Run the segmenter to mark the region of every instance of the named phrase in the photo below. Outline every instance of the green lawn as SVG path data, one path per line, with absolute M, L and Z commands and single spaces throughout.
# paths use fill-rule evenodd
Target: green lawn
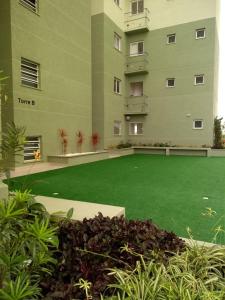
M 183 237 L 187 236 L 186 229 L 188 226 L 192 229 L 195 239 L 208 241 L 212 241 L 213 229 L 219 225 L 225 226 L 225 221 L 223 217 L 225 214 L 225 158 L 186 157 L 178 156 L 162 156 L 138 154 L 118 158 L 40 173 L 19 177 L 13 179 L 13 188 L 31 188 L 34 194 L 114 205 L 123 206 L 126 208 L 126 215 L 128 218 L 141 219 L 151 219 L 162 228 L 173 231 Z M 215 217 L 208 217 L 201 215 L 207 207 L 211 208 L 216 211 Z M 221 242 L 225 243 L 225 239 L 220 232 L 217 242 Z M 57 197 L 54 193 L 58 193 Z

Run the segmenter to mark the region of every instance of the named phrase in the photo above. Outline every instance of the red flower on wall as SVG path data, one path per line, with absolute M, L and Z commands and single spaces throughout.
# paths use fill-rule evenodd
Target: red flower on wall
M 95 151 L 96 151 L 97 145 L 99 144 L 100 138 L 99 134 L 95 132 L 95 133 L 92 134 L 91 139 L 92 145 Z
M 80 153 L 81 151 L 81 147 L 83 143 L 84 139 L 84 137 L 83 133 L 79 130 L 76 134 L 77 140 L 77 145 L 79 149 Z
M 63 154 L 66 154 L 67 150 L 68 142 L 68 137 L 66 131 L 63 129 L 59 129 L 59 132 L 61 140 L 62 146 L 62 150 Z

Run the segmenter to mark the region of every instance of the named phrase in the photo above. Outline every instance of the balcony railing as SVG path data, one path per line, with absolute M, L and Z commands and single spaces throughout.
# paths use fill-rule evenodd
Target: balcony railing
M 147 52 L 145 52 L 145 53 L 137 55 L 131 55 L 127 56 L 126 62 L 125 73 L 126 75 L 145 74 L 149 72 L 149 56 Z
M 125 13 L 125 31 L 126 33 L 130 33 L 134 31 L 136 32 L 137 31 L 143 32 L 148 31 L 150 30 L 149 25 L 150 27 L 150 19 L 149 17 L 150 13 L 148 9 L 146 7 L 143 11 L 143 12 L 135 14 L 132 14 L 132 12 Z
M 124 115 L 147 115 L 148 113 L 148 96 L 144 95 L 142 96 L 130 96 L 126 98 L 125 111 Z

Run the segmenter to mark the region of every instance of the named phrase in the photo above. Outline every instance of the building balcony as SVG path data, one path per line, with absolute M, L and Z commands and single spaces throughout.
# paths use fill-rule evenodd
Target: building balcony
M 125 31 L 127 34 L 135 32 L 145 32 L 150 30 L 149 25 L 150 27 L 150 19 L 149 17 L 150 13 L 148 9 L 146 7 L 143 11 L 143 12 L 135 14 L 132 14 L 132 12 L 125 13 Z
M 148 113 L 148 96 L 142 95 L 144 96 L 130 96 L 126 98 L 125 110 L 124 114 L 125 116 L 134 115 L 147 115 Z
M 143 74 L 147 74 L 149 71 L 149 61 L 148 54 L 146 51 L 145 53 L 137 55 L 127 56 L 126 63 L 125 71 L 125 75 L 130 75 Z

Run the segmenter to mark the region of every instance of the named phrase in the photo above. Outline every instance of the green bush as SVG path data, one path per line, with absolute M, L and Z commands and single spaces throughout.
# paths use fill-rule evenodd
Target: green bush
M 213 148 L 217 149 L 221 149 L 223 148 L 222 133 L 222 125 L 221 123 L 223 118 L 218 118 L 217 116 L 214 120 L 214 143 Z
M 51 274 L 53 267 L 56 262 L 53 255 L 58 246 L 57 227 L 50 224 L 50 217 L 45 208 L 42 204 L 36 202 L 34 198 L 26 191 L 22 193 L 18 191 L 6 200 L 0 200 L 0 289 L 0 299 L 5 300 L 26 300 L 37 299 L 40 294 L 39 282 L 45 273 Z

